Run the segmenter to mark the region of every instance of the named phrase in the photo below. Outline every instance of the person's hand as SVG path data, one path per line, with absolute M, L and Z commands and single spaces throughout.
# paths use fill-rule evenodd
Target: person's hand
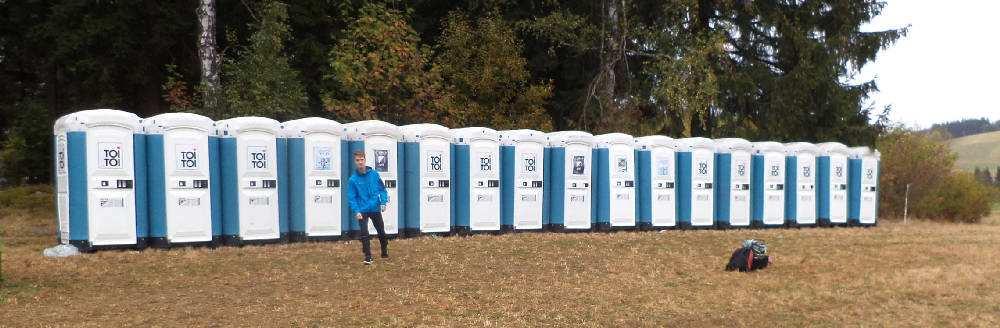
M 380 210 L 381 212 L 385 212 L 386 210 L 386 204 L 382 204 L 381 206 L 380 204 Z
M 356 213 L 356 219 L 360 221 L 363 220 L 363 217 L 361 213 Z

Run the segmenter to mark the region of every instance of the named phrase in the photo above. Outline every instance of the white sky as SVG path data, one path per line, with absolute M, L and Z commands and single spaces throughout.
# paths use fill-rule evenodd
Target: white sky
M 986 117 L 993 121 L 1000 119 L 1000 32 L 997 22 L 1000 18 L 1000 1 L 992 0 L 887 0 L 887 5 L 880 16 L 863 29 L 870 31 L 911 25 L 908 35 L 878 55 L 877 60 L 863 67 L 859 77 L 865 79 L 875 77 L 880 91 L 870 99 L 879 114 L 885 105 L 892 105 L 890 120 L 917 128 L 925 128 L 934 123 L 969 118 Z

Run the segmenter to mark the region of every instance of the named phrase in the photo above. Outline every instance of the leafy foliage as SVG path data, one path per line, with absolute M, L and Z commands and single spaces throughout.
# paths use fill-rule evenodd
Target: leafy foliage
M 945 137 L 939 134 L 928 134 L 899 129 L 895 129 L 879 139 L 878 147 L 882 154 L 880 182 L 880 213 L 885 216 L 894 217 L 902 216 L 907 184 L 910 184 L 909 203 L 911 216 L 965 222 L 976 222 L 990 212 L 991 191 L 967 172 L 959 172 L 954 169 L 955 156 L 944 142 Z

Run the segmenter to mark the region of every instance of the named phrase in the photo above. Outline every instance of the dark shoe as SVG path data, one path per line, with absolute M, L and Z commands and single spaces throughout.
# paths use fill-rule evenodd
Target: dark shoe
M 370 257 L 366 257 L 363 262 L 366 265 L 371 265 L 373 261 Z
M 390 258 L 389 257 L 389 254 L 387 253 L 382 253 L 381 256 L 381 258 L 386 259 Z

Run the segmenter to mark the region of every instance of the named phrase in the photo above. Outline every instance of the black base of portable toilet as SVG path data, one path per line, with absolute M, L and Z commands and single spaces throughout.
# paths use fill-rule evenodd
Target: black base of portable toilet
M 171 243 L 166 237 L 150 237 L 148 244 L 149 248 L 166 249 L 184 247 L 216 247 L 222 244 L 222 240 L 221 236 L 214 236 L 211 241 L 176 243 Z
M 825 219 L 821 218 L 817 220 L 817 225 L 823 227 L 845 227 L 850 225 L 846 222 L 840 223 L 834 223 L 827 219 Z
M 148 247 L 148 241 L 144 238 L 138 238 L 136 245 L 92 245 L 90 241 L 76 240 L 70 240 L 69 244 L 75 246 L 81 253 L 90 253 L 105 250 L 142 250 Z
M 309 242 L 332 241 L 338 241 L 347 239 L 344 235 L 324 236 L 309 236 L 304 232 L 290 232 L 289 235 L 289 242 Z

